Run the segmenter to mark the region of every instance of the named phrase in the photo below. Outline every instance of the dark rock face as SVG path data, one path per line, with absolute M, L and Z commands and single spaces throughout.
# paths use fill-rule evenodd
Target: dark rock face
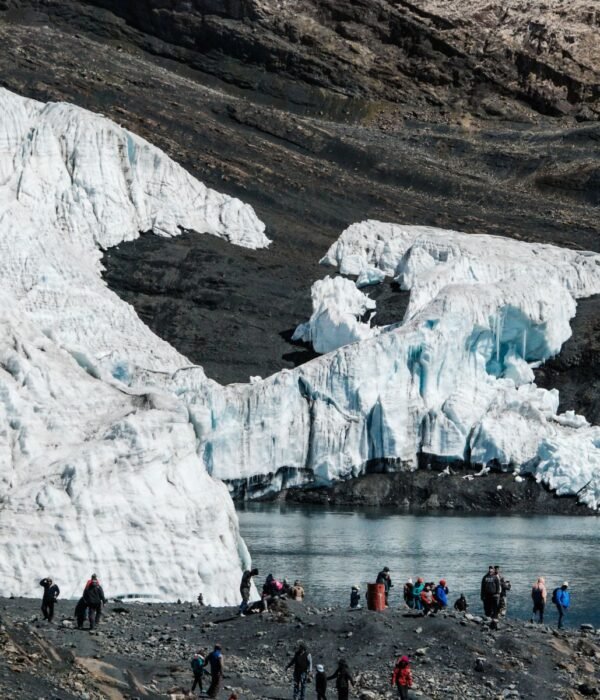
M 353 506 L 390 506 L 404 508 L 409 512 L 438 511 L 465 513 L 545 513 L 579 515 L 589 515 L 591 510 L 581 505 L 572 497 L 558 497 L 531 478 L 525 477 L 517 482 L 512 474 L 493 473 L 480 478 L 462 471 L 450 475 L 421 470 L 416 472 L 400 472 L 380 474 L 370 474 L 334 484 L 330 487 L 288 491 L 279 497 L 294 503 Z
M 572 410 L 584 415 L 590 423 L 600 424 L 600 297 L 596 296 L 578 301 L 576 317 L 571 322 L 573 334 L 563 347 L 559 355 L 544 364 L 536 373 L 536 383 L 545 388 L 557 388 L 560 393 L 560 411 Z

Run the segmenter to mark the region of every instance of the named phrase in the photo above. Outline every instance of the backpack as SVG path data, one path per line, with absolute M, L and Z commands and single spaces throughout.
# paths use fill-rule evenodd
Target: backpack
M 558 587 L 553 590 L 551 599 L 552 603 L 556 604 L 559 602 L 558 599 L 557 595 L 559 590 L 560 590 L 560 587 Z
M 498 593 L 497 586 L 497 581 L 496 576 L 492 575 L 486 575 L 484 585 L 484 590 L 486 594 L 496 595 Z
M 201 657 L 199 657 L 197 658 L 192 659 L 191 665 L 192 669 L 195 674 L 201 674 L 204 666 L 204 659 Z

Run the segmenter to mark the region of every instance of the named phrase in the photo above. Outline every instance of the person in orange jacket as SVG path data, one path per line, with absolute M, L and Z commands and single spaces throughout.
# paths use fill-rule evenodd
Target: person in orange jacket
M 408 690 L 413 686 L 412 673 L 410 667 L 410 659 L 406 656 L 402 656 L 397 661 L 392 674 L 391 685 L 397 687 L 400 700 L 408 700 Z

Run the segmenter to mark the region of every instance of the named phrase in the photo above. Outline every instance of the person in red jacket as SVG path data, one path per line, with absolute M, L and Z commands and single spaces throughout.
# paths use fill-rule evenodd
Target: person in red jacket
M 397 686 L 399 697 L 402 700 L 408 700 L 408 691 L 413 685 L 411 669 L 410 668 L 410 659 L 406 656 L 402 656 L 397 661 L 393 671 L 391 682 L 392 686 Z

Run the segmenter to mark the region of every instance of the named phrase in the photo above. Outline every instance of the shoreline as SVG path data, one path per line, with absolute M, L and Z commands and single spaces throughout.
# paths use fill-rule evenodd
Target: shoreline
M 313 664 L 323 663 L 330 674 L 341 656 L 347 659 L 357 681 L 350 697 L 365 700 L 394 697 L 388 682 L 396 656 L 407 653 L 413 660 L 414 698 L 433 700 L 460 697 L 477 699 L 566 697 L 576 700 L 600 685 L 600 630 L 563 630 L 511 620 L 501 620 L 495 631 L 484 618 L 447 611 L 425 619 L 400 607 L 381 612 L 325 607 L 291 601 L 279 601 L 272 612 L 239 618 L 235 608 L 208 608 L 189 603 L 108 603 L 100 627 L 92 632 L 74 629 L 71 601 L 59 601 L 54 625 L 40 621 L 39 600 L 1 599 L 0 649 L 0 696 L 22 700 L 59 696 L 61 700 L 157 698 L 183 699 L 191 684 L 190 658 L 195 651 L 222 643 L 227 671 L 219 698 L 227 698 L 233 688 L 243 700 L 291 698 L 291 673 L 284 671 L 299 638 L 305 640 L 313 656 Z
M 405 471 L 366 474 L 326 486 L 302 486 L 284 489 L 276 493 L 253 498 L 238 490 L 233 499 L 237 508 L 246 503 L 282 503 L 299 505 L 383 508 L 414 514 L 437 514 L 542 515 L 563 515 L 598 516 L 598 512 L 578 502 L 576 496 L 559 496 L 529 475 L 522 475 L 518 481 L 513 473 L 491 472 L 483 476 L 476 476 L 477 472 L 457 471 L 449 475 L 439 471 L 421 469 L 416 471 Z

